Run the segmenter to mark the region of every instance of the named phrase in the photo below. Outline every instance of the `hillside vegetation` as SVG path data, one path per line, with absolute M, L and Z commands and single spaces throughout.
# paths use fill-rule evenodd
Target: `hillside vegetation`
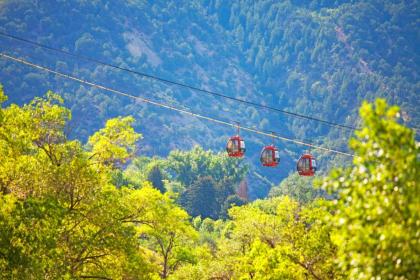
M 377 97 L 384 97 L 389 103 L 401 106 L 401 122 L 411 126 L 419 126 L 418 76 L 419 52 L 417 47 L 419 39 L 417 21 L 419 16 L 416 1 L 282 1 L 235 1 L 227 4 L 222 1 L 132 1 L 120 2 L 104 1 L 33 1 L 3 1 L 0 5 L 0 31 L 16 35 L 48 45 L 125 67 L 240 98 L 349 125 L 361 125 L 356 111 L 364 99 L 372 101 Z M 110 118 L 132 115 L 136 121 L 132 125 L 143 132 L 142 152 L 146 155 L 167 157 L 173 149 L 189 150 L 198 144 L 206 149 L 223 150 L 227 136 L 236 133 L 230 129 L 183 116 L 175 113 L 115 96 L 2 59 L 0 63 L 0 78 L 9 94 L 10 101 L 23 105 L 50 89 L 60 93 L 73 113 L 69 138 L 85 141 Z M 231 122 L 237 121 L 246 126 L 275 131 L 280 135 L 301 139 L 342 150 L 348 150 L 347 143 L 352 132 L 235 103 L 201 93 L 157 82 L 34 47 L 1 37 L 0 50 L 85 79 L 198 112 Z M 259 167 L 258 156 L 261 146 L 272 140 L 245 133 L 247 141 L 247 161 L 251 171 L 248 176 L 250 196 L 254 198 L 266 196 L 271 186 L 276 185 L 295 168 L 295 160 L 304 151 L 304 147 L 279 142 L 283 166 L 277 170 L 264 170 Z M 313 151 L 321 164 L 321 173 L 326 174 L 331 167 L 350 163 L 350 159 Z
M 50 91 L 44 98 L 36 98 L 26 105 L 20 106 L 14 104 L 0 109 L 0 257 L 0 278 L 5 279 L 286 279 L 414 279 L 420 277 L 419 226 L 420 217 L 419 146 L 415 141 L 413 131 L 397 123 L 400 109 L 388 106 L 382 98 L 372 104 L 364 103 L 359 112 L 364 124 L 349 144 L 357 155 L 350 167 L 336 170 L 318 184 L 322 191 L 327 191 L 334 199 L 327 200 L 317 196 L 295 197 L 296 188 L 307 188 L 301 183 L 278 196 L 246 204 L 239 192 L 234 200 L 232 184 L 242 178 L 247 167 L 236 166 L 232 160 L 197 147 L 189 152 L 173 151 L 166 159 L 137 158 L 124 170 L 125 163 L 134 157 L 136 144 L 143 136 L 132 128 L 133 117 L 119 117 L 109 120 L 85 142 L 69 139 L 66 130 L 72 116 L 71 111 L 63 106 L 63 99 Z M 0 103 L 8 100 L 0 88 Z M 219 215 L 228 219 L 216 219 Z

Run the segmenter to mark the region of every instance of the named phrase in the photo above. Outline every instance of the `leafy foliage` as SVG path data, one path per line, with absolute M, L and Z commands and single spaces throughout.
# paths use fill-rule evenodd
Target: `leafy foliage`
M 193 275 L 197 279 L 230 279 L 253 278 L 276 279 L 370 279 L 374 278 L 389 279 L 416 279 L 420 274 L 417 264 L 418 258 L 419 187 L 417 183 L 419 164 L 419 147 L 414 138 L 414 132 L 398 123 L 395 118 L 399 115 L 397 107 L 388 107 L 384 100 L 378 99 L 375 104 L 364 103 L 360 111 L 364 126 L 350 143 L 357 155 L 354 160 L 354 165 L 346 169 L 339 169 L 323 180 L 323 186 L 335 199 L 328 201 L 321 199 L 306 201 L 303 205 L 287 197 L 276 197 L 233 208 L 229 212 L 231 219 L 225 222 L 194 219 L 193 223 L 202 236 L 201 242 L 206 247 L 200 247 L 199 260 L 196 264 L 185 265 L 174 274 L 174 279 L 188 279 L 188 275 Z
M 2 159 L 0 166 L 0 277 L 7 279 L 14 278 L 41 279 L 107 278 L 149 279 L 168 276 L 176 266 L 184 262 L 189 262 L 187 246 L 195 235 L 194 229 L 189 225 L 187 213 L 181 209 L 168 197 L 146 185 L 137 190 L 112 186 L 112 175 L 118 163 L 123 163 L 134 150 L 134 141 L 140 137 L 130 125 L 132 118 L 110 120 L 105 127 L 92 137 L 89 145 L 85 147 L 77 140 L 67 140 L 65 132 L 66 124 L 71 117 L 70 111 L 60 105 L 60 97 L 50 92 L 43 98 L 37 98 L 28 105 L 21 107 L 13 105 L 1 110 L 4 119 L 0 126 L 0 155 Z
M 36 98 L 27 105 L 20 106 L 13 104 L 0 110 L 0 279 L 76 279 L 85 278 L 108 279 L 333 279 L 419 279 L 419 221 L 420 191 L 418 182 L 419 168 L 419 145 L 415 140 L 414 132 L 400 124 L 398 107 L 389 107 L 384 100 L 378 99 L 375 104 L 364 103 L 360 110 L 363 126 L 349 144 L 357 153 L 352 166 L 336 170 L 323 180 L 322 188 L 330 193 L 332 200 L 323 199 L 310 187 L 312 182 L 291 176 L 279 187 L 273 190 L 273 197 L 242 205 L 244 201 L 235 194 L 235 189 L 243 180 L 249 168 L 225 156 L 196 147 L 189 151 L 174 150 L 167 158 L 138 157 L 123 171 L 123 167 L 135 153 L 136 142 L 141 136 L 133 129 L 134 120 L 130 117 L 111 119 L 84 144 L 78 140 L 70 140 L 66 131 L 73 116 L 59 95 L 50 92 L 43 98 Z M 163 182 L 167 192 L 153 188 Z M 80 45 L 92 43 L 87 35 Z M 0 87 L 0 103 L 6 99 Z M 190 219 L 187 211 L 194 215 L 203 215 Z M 185 206 L 186 211 L 176 204 L 176 200 Z M 228 218 L 223 221 L 207 218 Z
M 356 137 L 349 143 L 359 156 L 354 159 L 354 166 L 346 170 L 338 170 L 325 180 L 322 186 L 330 191 L 338 194 L 339 199 L 335 200 L 333 208 L 336 213 L 331 221 L 337 228 L 333 237 L 338 247 L 338 265 L 344 274 L 353 279 L 370 279 L 375 276 L 384 279 L 414 279 L 420 277 L 419 262 L 419 253 L 420 189 L 418 182 L 420 164 L 418 156 L 419 152 L 419 145 L 415 142 L 413 131 L 403 126 L 396 121 L 399 114 L 397 106 L 389 107 L 384 100 L 379 99 L 373 104 L 365 103 L 359 111 L 364 122 L 364 128 L 356 133 Z
M 185 186 L 189 186 L 200 177 L 211 176 L 215 181 L 219 182 L 223 181 L 227 184 L 237 185 L 241 181 L 248 170 L 248 166 L 240 163 L 238 159 L 228 157 L 223 153 L 214 154 L 210 151 L 205 151 L 202 147 L 196 146 L 190 151 L 172 151 L 169 155 L 167 160 L 168 172 L 172 175 L 173 179 L 180 182 Z
M 126 117 L 124 118 L 111 119 L 107 121 L 105 127 L 97 132 L 91 137 L 89 138 L 88 145 L 91 147 L 92 157 L 102 162 L 106 165 L 110 165 L 115 166 L 124 164 L 129 157 L 133 155 L 135 148 L 135 142 L 142 136 L 135 133 L 132 127 L 134 120 L 132 117 Z
M 271 191 L 273 198 L 231 209 L 227 221 L 194 217 L 193 224 L 199 236 L 189 223 L 188 215 L 171 198 L 189 197 L 184 204 L 195 215 L 225 218 L 232 203 L 241 204 L 234 190 L 246 173 L 243 166 L 204 149 L 221 149 L 229 131 L 110 96 L 1 60 L 1 74 L 11 101 L 22 104 L 0 108 L 0 279 L 71 279 L 84 277 L 136 279 L 171 278 L 180 279 L 235 278 L 296 279 L 342 278 L 347 279 L 419 279 L 419 273 L 419 149 L 412 132 L 399 123 L 419 126 L 418 39 L 418 3 L 414 1 L 245 1 L 225 3 L 218 0 L 180 2 L 176 1 L 59 1 L 4 1 L 0 3 L 0 30 L 112 63 L 265 104 L 357 126 L 356 108 L 366 99 L 371 101 L 379 95 L 402 107 L 400 112 L 380 101 L 375 105 L 363 105 L 361 113 L 365 126 L 351 143 L 358 156 L 350 168 L 336 171 L 323 183 L 335 199 L 331 204 L 316 198 L 317 194 L 304 179 L 292 175 Z M 103 67 L 77 62 L 1 38 L 3 51 L 38 61 L 49 67 L 87 79 L 222 118 L 238 120 L 247 126 L 280 127 L 283 134 L 346 150 L 347 134 L 309 122 L 271 114 L 252 108 L 224 103 L 217 99 L 119 74 Z M 135 141 L 140 139 L 131 126 L 142 128 L 145 138 L 142 152 L 164 158 L 136 158 L 126 171 L 121 170 L 134 154 Z M 294 167 L 288 155 L 282 154 L 282 169 L 274 172 L 263 171 L 278 182 Z M 47 88 L 59 89 L 74 112 L 62 107 L 62 98 L 52 93 L 22 105 Z M 257 154 L 262 140 L 251 136 L 247 140 L 248 155 Z M 259 183 L 251 182 L 249 186 L 254 198 L 266 195 Z M 104 120 L 127 114 L 133 114 L 138 121 L 125 117 L 110 120 L 103 129 Z M 168 193 L 163 195 L 149 186 L 146 180 L 162 191 L 162 180 Z M 202 189 L 213 195 L 204 201 Z M 7 100 L 0 87 L 0 104 Z M 191 149 L 197 142 L 206 147 Z M 287 148 L 300 153 L 297 147 Z M 208 184 L 202 188 L 205 177 Z
M 7 100 L 7 96 L 4 95 L 3 88 L 1 84 L 0 85 L 0 110 L 1 108 L 2 103 L 3 103 Z M 1 109 L 0 111 L 0 123 L 1 123 L 3 119 L 3 114 Z
M 187 210 L 190 215 L 215 218 L 226 217 L 227 213 L 227 209 L 231 207 L 231 204 L 242 205 L 245 201 L 236 196 L 240 182 L 244 179 L 248 172 L 248 165 L 238 162 L 237 159 L 227 157 L 224 153 L 214 153 L 210 151 L 206 151 L 201 147 L 197 146 L 189 151 L 185 151 L 173 150 L 166 159 L 141 157 L 134 159 L 133 163 L 128 166 L 125 172 L 125 178 L 134 185 L 148 181 L 152 182 L 153 186 L 159 186 L 163 191 L 168 190 L 170 195 L 177 199 L 179 203 Z
M 232 220 L 224 224 L 219 222 L 210 223 L 205 220 L 200 224 L 201 232 L 217 238 L 216 244 L 209 243 L 209 250 L 200 252 L 204 255 L 196 265 L 186 265 L 175 274 L 180 279 L 187 279 L 185 275 L 195 275 L 196 279 L 245 279 L 249 278 L 260 279 L 301 279 L 306 277 L 310 279 L 330 279 L 336 276 L 332 261 L 335 254 L 335 247 L 329 239 L 330 226 L 323 222 L 325 215 L 330 215 L 322 206 L 322 201 L 317 201 L 309 205 L 302 207 L 297 202 L 286 197 L 280 197 L 255 202 L 245 206 L 232 208 L 229 213 Z
M 182 195 L 180 199 L 181 205 L 193 216 L 201 216 L 204 218 L 210 217 L 212 218 L 216 218 L 220 207 L 217 200 L 217 186 L 215 181 L 210 177 L 204 177 L 195 181 Z
M 304 204 L 313 201 L 317 197 L 321 196 L 321 191 L 313 188 L 314 177 L 308 177 L 300 176 L 296 173 L 291 174 L 285 179 L 281 182 L 279 186 L 274 187 L 270 190 L 269 197 L 284 196 L 288 196 Z
M 2 1 L 0 12 L 0 29 L 4 31 L 54 47 L 132 69 L 259 103 L 350 125 L 358 125 L 357 109 L 364 99 L 371 101 L 380 96 L 400 106 L 403 123 L 419 127 L 418 100 L 418 64 L 419 58 L 417 26 L 418 13 L 415 1 L 281 1 L 252 1 L 248 0 L 226 3 L 216 0 L 194 1 L 129 1 L 119 2 L 78 0 L 73 3 L 59 2 Z M 24 103 L 51 88 L 64 96 L 73 113 L 71 138 L 80 139 L 84 142 L 111 117 L 131 115 L 137 119 L 133 126 L 142 129 L 145 139 L 142 143 L 143 155 L 165 157 L 174 149 L 189 150 L 198 143 L 206 149 L 221 151 L 232 131 L 206 122 L 189 118 L 148 105 L 108 94 L 1 59 L 0 74 L 12 102 Z M 313 122 L 257 109 L 188 90 L 155 82 L 105 67 L 35 48 L 1 37 L 2 51 L 34 61 L 42 61 L 44 65 L 101 84 L 202 113 L 225 120 L 235 120 L 246 126 L 275 130 L 281 135 L 305 140 L 346 151 L 349 133 Z M 293 156 L 302 152 L 301 147 L 279 143 L 281 149 L 292 151 L 281 155 L 283 168 L 272 173 L 259 167 L 258 155 L 263 139 L 251 134 L 246 136 L 248 163 L 276 185 L 294 169 Z M 265 197 L 268 190 L 257 177 L 251 177 L 249 186 L 251 199 Z M 336 158 L 332 162 L 330 154 L 318 154 L 318 158 L 323 169 L 328 172 L 330 165 L 341 165 L 349 159 Z
M 163 183 L 164 178 L 162 172 L 158 166 L 156 165 L 151 169 L 147 177 L 147 180 L 150 181 L 154 188 L 158 189 L 161 193 L 163 193 L 165 192 L 164 181 Z

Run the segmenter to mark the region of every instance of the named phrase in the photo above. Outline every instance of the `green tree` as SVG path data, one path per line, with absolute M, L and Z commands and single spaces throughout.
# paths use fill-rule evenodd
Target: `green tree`
M 236 186 L 244 177 L 248 170 L 248 166 L 242 164 L 238 164 L 238 160 L 234 158 L 229 158 L 223 153 L 214 154 L 210 151 L 205 151 L 201 146 L 196 146 L 190 151 L 172 151 L 167 158 L 167 168 L 169 173 L 174 174 L 172 179 L 180 182 L 185 186 L 189 186 L 200 177 L 210 176 L 217 182 L 226 181 L 224 182 Z
M 7 101 L 7 96 L 4 95 L 3 88 L 1 84 L 0 85 L 0 125 L 3 119 L 2 104 L 3 103 L 6 101 Z
M 128 159 L 134 155 L 135 147 L 135 143 L 141 136 L 135 132 L 131 125 L 135 122 L 133 117 L 126 117 L 122 118 L 118 118 L 107 120 L 105 127 L 97 132 L 92 136 L 89 139 L 88 143 L 91 149 L 91 157 L 106 165 L 114 167 L 120 166 L 125 163 Z
M 414 138 L 414 132 L 398 123 L 399 111 L 397 107 L 389 107 L 383 99 L 379 99 L 373 104 L 364 103 L 359 111 L 363 121 L 363 127 L 350 142 L 351 147 L 355 150 L 354 166 L 348 169 L 335 171 L 323 183 L 322 187 L 339 196 L 333 203 L 334 216 L 331 221 L 337 228 L 333 235 L 334 242 L 338 245 L 338 256 L 337 263 L 343 274 L 350 279 L 416 279 L 420 277 L 420 245 L 419 232 L 420 210 L 420 187 L 418 183 L 419 171 L 419 147 Z
M 234 195 L 239 184 L 247 173 L 248 167 L 238 163 L 237 159 L 232 159 L 221 153 L 216 154 L 210 151 L 204 151 L 200 146 L 195 146 L 191 151 L 172 151 L 166 159 L 141 157 L 134 159 L 124 173 L 128 181 L 135 185 L 140 185 L 146 181 L 151 181 L 154 186 L 160 189 L 164 192 L 169 191 L 173 198 L 177 199 L 181 205 L 185 207 L 191 215 L 198 215 L 202 214 L 206 217 L 217 217 L 226 216 L 227 207 L 230 207 L 230 203 L 224 203 L 227 198 Z M 207 177 L 213 181 L 210 185 L 214 186 L 201 191 L 212 193 L 210 200 L 206 201 L 205 197 L 201 199 L 200 190 L 203 186 L 202 181 L 203 177 Z M 205 205 L 211 207 L 206 210 Z M 200 201 L 192 201 L 196 199 Z
M 228 218 L 228 211 L 231 207 L 236 206 L 241 206 L 246 204 L 247 202 L 247 201 L 235 194 L 234 195 L 230 195 L 225 198 L 221 207 L 219 216 L 222 218 Z
M 197 216 L 201 216 L 204 218 L 210 217 L 213 218 L 217 217 L 220 207 L 217 202 L 217 185 L 212 177 L 207 176 L 197 179 L 182 195 L 180 199 L 180 203 L 188 212 L 193 217 Z
M 160 168 L 158 168 L 160 167 L 156 165 L 152 167 L 147 176 L 148 181 L 152 184 L 154 188 L 158 189 L 161 193 L 165 193 L 166 190 L 164 184 L 164 177 Z
M 307 203 L 313 201 L 316 197 L 320 196 L 321 192 L 319 189 L 313 189 L 313 183 L 314 177 L 308 177 L 300 176 L 295 172 L 294 172 L 281 182 L 279 186 L 274 187 L 270 190 L 269 197 L 284 196 L 288 196 L 302 203 Z
M 123 178 L 131 185 L 137 188 L 146 182 L 151 182 L 154 187 L 158 189 L 163 193 L 169 190 L 164 185 L 170 183 L 168 179 L 170 177 L 166 169 L 166 164 L 165 160 L 158 157 L 149 157 L 141 156 L 133 159 L 131 163 L 128 166 L 123 172 Z
M 24 201 L 20 201 L 12 194 L 4 195 L 0 193 L 0 278 L 5 279 L 35 279 L 42 275 L 46 278 L 57 278 L 66 275 L 65 258 L 64 251 L 57 249 L 60 242 L 59 238 L 59 233 L 66 210 L 50 197 L 45 199 L 31 198 Z
M 247 205 L 234 207 L 229 210 L 231 220 L 223 223 L 206 219 L 202 221 L 194 218 L 194 224 L 201 229 L 203 245 L 197 253 L 198 262 L 180 268 L 174 275 L 174 279 L 188 279 L 188 275 L 197 279 L 333 279 L 338 277 L 333 265 L 336 249 L 330 239 L 331 225 L 325 222 L 324 217 L 330 215 L 326 210 L 323 200 L 316 200 L 303 206 L 288 197 L 276 197 L 269 199 L 256 201 Z
M 129 218 L 128 221 L 139 224 L 138 232 L 144 239 L 144 243 L 150 248 L 158 254 L 159 258 L 158 262 L 161 268 L 160 276 L 165 279 L 181 265 L 185 263 L 189 263 L 193 262 L 193 255 L 192 250 L 195 244 L 194 242 L 197 237 L 197 233 L 188 221 L 189 216 L 185 211 L 177 206 L 167 195 L 163 195 L 157 190 L 150 187 L 146 187 L 141 190 L 144 195 L 148 195 L 139 203 L 135 204 L 146 210 L 145 215 L 141 216 L 139 220 Z
M 66 279 L 83 278 L 118 278 L 145 275 L 140 277 L 147 278 L 154 273 L 154 263 L 147 259 L 147 248 L 139 249 L 138 236 L 135 223 L 126 223 L 120 215 L 132 209 L 133 205 L 124 203 L 124 198 L 131 193 L 124 189 L 118 190 L 111 184 L 112 180 L 107 161 L 99 161 L 91 156 L 93 152 L 85 150 L 82 144 L 77 140 L 67 141 L 65 131 L 66 124 L 71 117 L 70 111 L 61 105 L 63 101 L 58 95 L 48 92 L 45 98 L 37 98 L 27 105 L 22 106 L 12 105 L 2 110 L 4 118 L 0 126 L 0 213 L 0 277 L 5 279 L 22 278 L 29 279 L 62 278 Z M 121 151 L 120 147 L 131 147 L 133 138 L 138 138 L 131 127 L 118 125 L 119 119 L 113 123 L 120 128 L 119 133 L 100 133 L 100 142 L 107 143 L 101 147 L 114 151 Z M 113 153 L 114 162 L 122 162 L 128 153 Z M 95 145 L 94 149 L 97 154 L 103 154 L 99 145 Z M 135 205 L 140 208 L 144 200 Z
M 335 277 L 335 273 L 332 263 L 335 253 L 335 248 L 329 239 L 330 226 L 321 220 L 328 214 L 323 208 L 323 200 L 318 200 L 306 206 L 301 206 L 298 202 L 287 197 L 278 197 L 273 199 L 258 201 L 245 206 L 232 208 L 229 212 L 233 222 L 232 236 L 236 249 L 229 265 L 238 264 L 235 269 L 235 277 L 251 276 L 257 278 L 266 276 L 270 279 L 300 278 L 319 279 L 331 279 Z M 226 252 L 229 260 L 229 249 L 225 250 L 221 248 L 222 252 Z M 232 245 L 224 245 L 229 247 Z

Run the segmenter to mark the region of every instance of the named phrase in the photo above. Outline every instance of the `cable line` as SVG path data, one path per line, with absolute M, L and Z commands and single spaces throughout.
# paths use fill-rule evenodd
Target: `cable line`
M 163 78 L 157 76 L 118 66 L 96 59 L 82 55 L 75 54 L 61 49 L 48 46 L 43 44 L 6 33 L 0 31 L 0 36 L 23 42 L 35 46 L 60 53 L 79 59 L 91 62 L 108 67 L 116 69 L 164 83 L 181 87 L 215 96 L 221 97 L 227 99 L 255 107 L 264 109 L 303 119 L 319 122 L 332 127 L 336 127 L 342 129 L 355 130 L 358 128 L 351 126 L 337 123 L 314 117 L 292 112 L 277 108 L 242 99 L 233 97 L 220 93 L 189 85 L 179 82 Z
M 248 127 L 240 126 L 233 122 L 224 121 L 183 109 L 178 108 L 174 106 L 165 104 L 149 99 L 137 96 L 91 82 L 65 73 L 59 72 L 43 66 L 12 56 L 0 52 L 0 57 L 7 59 L 50 73 L 96 88 L 119 95 L 134 99 L 139 101 L 182 113 L 219 124 L 235 128 L 239 128 L 242 130 L 272 138 L 276 138 L 283 141 L 290 142 L 301 145 L 316 149 L 352 157 L 356 157 L 353 154 L 308 143 L 295 139 L 293 139 L 272 134 L 272 132 L 268 132 Z

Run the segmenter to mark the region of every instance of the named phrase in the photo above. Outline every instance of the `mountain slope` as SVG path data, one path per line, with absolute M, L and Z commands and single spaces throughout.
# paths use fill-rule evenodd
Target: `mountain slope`
M 319 1 L 312 1 L 305 5 L 296 0 L 279 3 L 275 1 L 243 1 L 227 4 L 220 1 L 160 1 L 152 4 L 146 1 L 129 1 L 125 3 L 101 1 L 50 2 L 7 1 L 0 4 L 0 31 L 11 33 L 48 45 L 139 71 L 263 104 L 351 125 L 358 125 L 356 111 L 362 100 L 381 96 L 403 107 L 403 115 L 405 123 L 418 126 L 418 75 L 419 53 L 415 47 L 418 40 L 418 30 L 415 23 L 418 15 L 414 2 L 368 1 L 336 2 L 332 5 Z M 64 95 L 67 103 L 74 113 L 71 129 L 71 136 L 84 139 L 102 125 L 105 119 L 119 115 L 131 114 L 137 119 L 136 128 L 146 136 L 139 153 L 149 155 L 167 155 L 172 148 L 188 149 L 197 144 L 216 150 L 223 150 L 227 136 L 236 133 L 233 130 L 102 92 L 13 63 L 1 60 L 0 80 L 10 96 L 10 102 L 23 103 L 51 89 Z M 344 150 L 351 131 L 340 130 L 316 123 L 256 109 L 182 88 L 171 86 L 29 46 L 1 37 L 1 51 L 92 81 L 138 95 L 181 107 L 230 122 L 237 121 L 246 126 L 275 131 L 281 135 L 310 141 Z M 294 161 L 305 148 L 280 142 L 282 160 L 281 168 L 273 170 L 259 168 L 258 158 L 261 147 L 272 140 L 244 133 L 247 140 L 247 156 L 256 171 L 276 184 L 294 169 Z M 325 171 L 332 165 L 341 164 L 350 159 L 341 158 L 331 161 L 331 155 L 315 152 Z M 250 185 L 252 197 L 265 195 L 270 185 L 254 179 Z

